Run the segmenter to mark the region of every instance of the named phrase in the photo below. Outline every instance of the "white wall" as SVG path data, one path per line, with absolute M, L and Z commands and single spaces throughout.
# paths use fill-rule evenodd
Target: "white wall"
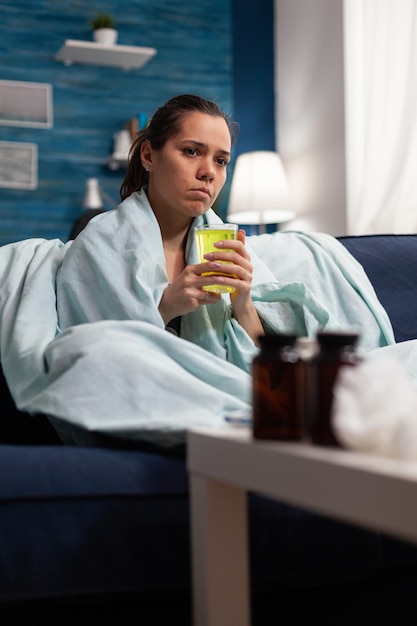
M 304 230 L 325 232 L 335 236 L 346 234 L 346 174 L 345 151 L 343 25 L 343 0 L 275 0 L 275 81 L 276 103 L 276 144 L 285 164 L 298 218 L 284 225 L 286 229 L 292 228 Z

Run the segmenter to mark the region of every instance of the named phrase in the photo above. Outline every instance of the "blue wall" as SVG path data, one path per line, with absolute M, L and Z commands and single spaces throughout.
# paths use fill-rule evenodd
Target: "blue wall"
M 247 57 L 247 35 L 239 39 L 239 28 L 247 29 L 250 24 L 246 7 L 253 7 L 249 0 L 238 1 L 233 0 L 184 0 L 180 3 L 173 0 L 130 0 L 120 4 L 117 0 L 87 3 L 83 0 L 15 0 L 1 3 L 2 17 L 0 24 L 0 79 L 49 83 L 53 85 L 54 127 L 46 130 L 0 126 L 0 140 L 30 142 L 38 144 L 38 188 L 31 191 L 0 189 L 0 245 L 31 237 L 60 238 L 66 240 L 72 224 L 81 213 L 86 178 L 97 177 L 108 194 L 117 202 L 124 172 L 108 170 L 106 162 L 113 149 L 113 135 L 122 129 L 130 118 L 142 113 L 149 117 L 161 103 L 177 93 L 193 92 L 217 101 L 219 105 L 238 120 L 242 128 L 235 152 L 267 148 L 268 139 L 273 139 L 273 99 L 267 83 L 271 83 L 270 64 L 261 62 L 253 65 Z M 116 16 L 120 44 L 154 47 L 159 52 L 143 69 L 126 71 L 115 68 L 74 64 L 68 67 L 53 59 L 65 39 L 91 40 L 89 21 L 96 11 L 107 11 Z M 272 37 L 272 25 L 265 34 L 260 17 L 250 36 L 253 46 L 265 48 L 265 40 Z M 269 26 L 273 0 L 262 0 L 254 9 L 260 15 L 269 8 L 266 19 Z M 216 208 L 222 216 L 225 212 L 230 178 Z M 257 81 L 243 80 L 244 73 L 248 79 L 254 70 Z
M 234 98 L 234 117 L 240 123 L 241 129 L 239 140 L 236 146 L 235 156 L 243 152 L 258 150 L 275 150 L 275 136 L 274 113 L 275 109 L 274 90 L 274 19 L 273 0 L 257 0 L 253 2 L 238 0 L 232 0 L 232 78 Z

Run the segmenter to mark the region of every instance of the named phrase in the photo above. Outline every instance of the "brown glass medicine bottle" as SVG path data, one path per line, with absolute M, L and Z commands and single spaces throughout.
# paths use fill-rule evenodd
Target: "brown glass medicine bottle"
M 318 352 L 313 364 L 312 373 L 314 394 L 312 399 L 311 426 L 310 432 L 312 442 L 318 445 L 333 447 L 341 447 L 333 431 L 331 421 L 332 415 L 333 393 L 340 367 L 347 365 L 350 366 L 355 365 L 359 362 L 359 358 L 356 347 L 359 336 L 357 332 L 346 331 L 322 331 L 317 333 Z
M 253 419 L 252 423 L 253 437 L 257 439 L 297 440 L 305 436 L 297 405 L 297 380 L 296 371 L 298 360 L 298 354 L 295 348 L 296 335 L 287 334 L 260 336 L 260 351 L 253 361 L 252 368 L 252 393 Z

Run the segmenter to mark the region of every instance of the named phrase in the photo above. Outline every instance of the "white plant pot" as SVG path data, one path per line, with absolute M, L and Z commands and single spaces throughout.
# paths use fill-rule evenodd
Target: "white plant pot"
M 115 45 L 117 41 L 118 32 L 114 29 L 108 28 L 101 28 L 93 31 L 93 38 L 95 42 L 110 46 Z

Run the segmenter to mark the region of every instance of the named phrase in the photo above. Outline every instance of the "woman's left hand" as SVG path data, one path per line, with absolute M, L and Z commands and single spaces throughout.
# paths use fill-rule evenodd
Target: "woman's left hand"
M 250 256 L 245 246 L 245 230 L 239 230 L 236 240 L 226 240 L 216 243 L 214 247 L 218 248 L 218 252 L 212 252 L 205 255 L 205 259 L 212 261 L 216 261 L 229 262 L 220 266 L 221 272 L 227 274 L 227 277 L 223 276 L 216 277 L 216 283 L 225 284 L 235 288 L 234 292 L 230 295 L 234 305 L 239 307 L 239 303 L 244 304 L 250 297 L 250 292 L 252 281 L 252 272 L 253 270 Z
M 264 331 L 258 315 L 251 298 L 251 291 L 253 272 L 253 267 L 251 262 L 251 258 L 245 246 L 246 235 L 244 230 L 239 230 L 237 239 L 220 242 L 215 246 L 219 248 L 219 252 L 215 252 L 205 255 L 206 259 L 212 261 L 220 260 L 223 261 L 229 261 L 230 264 L 222 264 L 221 271 L 231 275 L 226 277 L 216 277 L 216 283 L 225 283 L 230 286 L 236 288 L 230 295 L 233 306 L 236 319 L 256 343 L 258 335 L 263 335 Z M 226 251 L 222 250 L 223 247 L 232 251 Z

